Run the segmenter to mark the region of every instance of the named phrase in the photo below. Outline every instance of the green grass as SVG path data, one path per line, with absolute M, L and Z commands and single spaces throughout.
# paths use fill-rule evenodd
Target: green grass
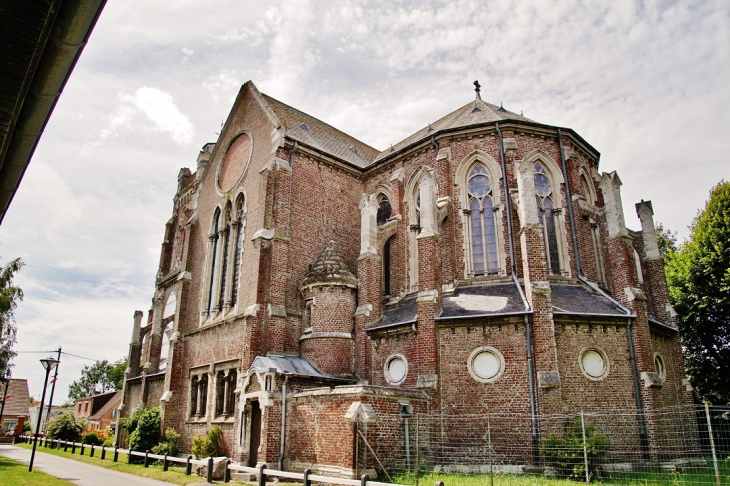
M 66 486 L 74 484 L 36 470 L 28 473 L 28 466 L 5 457 L 0 456 L 0 486 Z
M 37 451 L 54 455 L 121 472 L 149 478 L 184 486 L 204 482 L 204 479 L 194 474 L 186 477 L 184 468 L 174 467 L 170 467 L 167 472 L 163 471 L 161 465 L 151 465 L 147 468 L 140 464 L 127 464 L 127 455 L 119 452 L 118 462 L 113 462 L 113 450 L 107 449 L 105 460 L 100 460 L 101 448 L 95 448 L 95 455 L 93 458 L 88 456 L 90 448 L 86 447 L 84 456 L 80 456 L 80 447 L 76 447 L 76 453 L 72 455 L 70 446 L 67 453 L 61 449 L 54 449 L 42 447 L 38 444 Z M 15 446 L 27 449 L 32 449 L 32 444 L 16 443 Z M 0 486 L 7 483 L 0 482 Z M 63 482 L 57 484 L 71 484 Z M 26 484 L 36 484 L 30 482 Z

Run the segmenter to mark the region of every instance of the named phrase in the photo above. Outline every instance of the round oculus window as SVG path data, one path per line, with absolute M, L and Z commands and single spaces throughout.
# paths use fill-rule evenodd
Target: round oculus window
M 468 368 L 469 372 L 475 380 L 486 383 L 496 381 L 500 377 L 504 370 L 504 359 L 500 352 L 494 348 L 490 347 L 480 347 L 471 353 L 468 363 Z
M 580 360 L 581 369 L 587 377 L 594 380 L 598 380 L 602 378 L 606 375 L 608 366 L 607 360 L 602 352 L 596 349 L 587 349 L 582 354 Z
M 248 133 L 241 133 L 229 145 L 220 163 L 217 180 L 219 188 L 222 192 L 227 192 L 234 188 L 236 184 L 240 181 L 250 161 L 252 150 L 252 139 Z
M 402 383 L 407 375 L 408 369 L 407 362 L 403 356 L 399 355 L 395 355 L 387 360 L 385 367 L 385 376 L 388 383 L 395 385 Z

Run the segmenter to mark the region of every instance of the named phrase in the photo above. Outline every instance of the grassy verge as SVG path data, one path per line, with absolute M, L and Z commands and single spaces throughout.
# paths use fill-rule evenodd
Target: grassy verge
M 28 472 L 28 466 L 5 457 L 0 456 L 0 486 L 68 486 L 74 484 L 69 482 L 36 470 L 32 472 Z
M 80 450 L 77 446 L 76 454 L 71 454 L 71 448 L 66 452 L 61 449 L 53 449 L 38 446 L 37 451 L 54 455 L 117 471 L 158 480 L 184 486 L 204 482 L 204 479 L 196 475 L 186 476 L 184 468 L 170 467 L 167 472 L 164 472 L 161 465 L 152 465 L 148 468 L 144 468 L 143 465 L 133 464 L 127 464 L 127 454 L 119 454 L 118 462 L 113 462 L 113 450 L 107 450 L 106 457 L 103 461 L 99 458 L 101 453 L 100 448 L 95 450 L 95 457 L 88 456 L 90 450 L 86 448 L 84 457 L 79 454 Z M 32 444 L 16 443 L 15 446 L 28 449 L 32 449 Z M 63 482 L 57 484 L 67 484 L 69 483 Z M 0 482 L 0 485 L 7 484 Z M 34 483 L 26 483 L 30 485 Z

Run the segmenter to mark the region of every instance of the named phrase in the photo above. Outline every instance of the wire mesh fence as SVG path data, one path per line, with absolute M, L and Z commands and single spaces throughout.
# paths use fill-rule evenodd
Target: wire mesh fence
M 420 414 L 380 416 L 376 422 L 358 424 L 357 454 L 359 470 L 374 470 L 400 484 L 433 484 L 437 480 L 456 485 L 484 485 L 573 484 L 577 481 L 610 484 L 706 484 L 711 485 L 730 484 L 730 407 L 691 406 L 672 408 L 640 414 L 635 411 L 612 411 L 540 416 L 535 417 L 515 414 L 445 415 Z

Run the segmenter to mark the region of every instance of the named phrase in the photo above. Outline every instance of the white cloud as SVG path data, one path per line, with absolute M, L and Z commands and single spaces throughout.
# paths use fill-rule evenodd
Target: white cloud
M 144 86 L 144 87 L 137 89 L 134 95 L 121 95 L 122 101 L 129 102 L 145 114 L 149 120 L 153 122 L 157 127 L 157 129 L 170 135 L 173 140 L 182 143 L 191 143 L 194 132 L 194 128 L 188 117 L 181 112 L 175 104 L 170 94 L 157 88 Z

